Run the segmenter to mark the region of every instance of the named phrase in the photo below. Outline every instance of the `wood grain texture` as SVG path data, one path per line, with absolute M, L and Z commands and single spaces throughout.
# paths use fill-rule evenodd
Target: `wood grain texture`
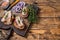
M 41 9 L 38 14 L 38 19 L 37 23 L 32 24 L 30 29 L 28 33 L 27 32 L 26 37 L 22 37 L 18 35 L 15 33 L 13 33 L 13 36 L 9 39 L 12 40 L 60 40 L 60 0 L 23 0 L 24 1 L 27 3 L 32 4 L 30 3 L 37 2 L 38 7 Z M 0 14 L 2 14 L 2 11 L 0 11 L 1 13 Z M 21 1 L 22 1 L 22 0 L 21 0 Z

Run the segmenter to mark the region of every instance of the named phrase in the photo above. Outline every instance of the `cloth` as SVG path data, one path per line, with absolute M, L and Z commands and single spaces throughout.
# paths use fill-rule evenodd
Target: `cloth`
M 25 6 L 25 2 L 20 2 L 16 4 L 11 10 L 13 12 L 20 13 L 21 12 L 23 7 Z

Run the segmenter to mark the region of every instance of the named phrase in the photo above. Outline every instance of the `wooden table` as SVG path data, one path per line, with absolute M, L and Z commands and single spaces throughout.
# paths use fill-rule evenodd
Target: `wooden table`
M 33 1 L 37 2 L 38 7 L 41 9 L 38 14 L 38 19 L 37 23 L 32 24 L 31 28 L 27 34 L 26 33 L 26 37 L 22 37 L 18 35 L 15 33 L 13 35 L 10 39 L 11 40 L 60 40 L 60 35 L 59 37 L 60 33 L 60 0 L 22 0 L 25 1 L 27 3 L 33 3 Z M 1 15 L 2 13 L 3 12 L 0 13 Z

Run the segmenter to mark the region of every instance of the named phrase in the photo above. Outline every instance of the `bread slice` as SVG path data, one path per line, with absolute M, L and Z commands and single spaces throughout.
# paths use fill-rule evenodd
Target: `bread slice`
M 24 26 L 23 19 L 21 17 L 17 16 L 15 19 L 14 24 L 15 27 L 19 29 L 24 29 L 25 25 Z
M 22 12 L 20 15 L 21 17 L 26 18 L 28 15 L 28 9 L 25 5 L 25 7 L 23 7 Z
M 12 15 L 11 11 L 5 11 L 5 15 L 2 17 L 1 22 L 5 23 L 3 24 L 8 24 L 8 25 L 12 23 Z

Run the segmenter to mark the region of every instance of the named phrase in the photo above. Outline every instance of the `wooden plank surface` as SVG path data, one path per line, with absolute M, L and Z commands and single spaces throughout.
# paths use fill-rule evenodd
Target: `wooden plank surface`
M 37 23 L 35 23 L 31 25 L 31 29 L 29 31 L 26 35 L 28 37 L 22 37 L 18 35 L 15 33 L 13 33 L 13 36 L 9 39 L 12 40 L 60 40 L 60 0 L 22 0 L 26 2 L 26 3 L 30 3 L 28 4 L 35 2 L 33 1 L 37 2 L 38 7 L 41 9 L 38 14 L 40 15 L 38 15 L 38 19 Z M 0 15 L 1 13 L 0 17 L 3 13 L 3 12 L 4 11 L 0 10 Z

